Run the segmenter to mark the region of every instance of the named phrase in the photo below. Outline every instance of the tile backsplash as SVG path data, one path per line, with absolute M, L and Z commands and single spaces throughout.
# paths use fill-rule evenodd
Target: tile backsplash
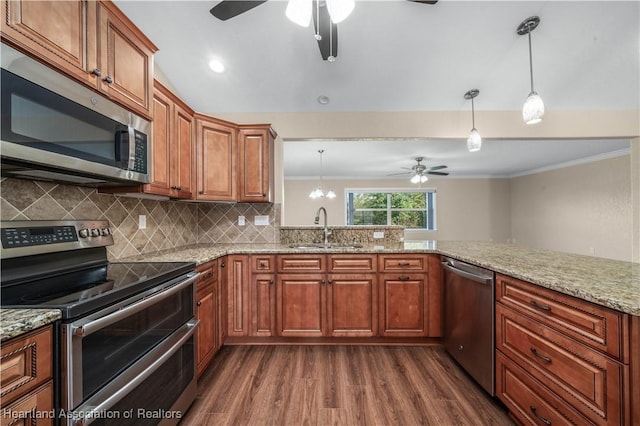
M 114 244 L 108 248 L 109 258 L 115 259 L 197 243 L 258 243 L 279 242 L 280 206 L 276 204 L 208 204 L 171 201 L 163 201 L 134 198 L 98 193 L 96 189 L 77 186 L 10 178 L 3 178 L 0 182 L 0 216 L 2 220 L 36 220 L 89 219 L 108 220 L 113 230 Z M 255 216 L 269 216 L 269 225 L 259 226 L 254 224 Z M 146 215 L 146 229 L 138 229 L 138 215 Z M 238 226 L 238 216 L 244 216 L 247 222 L 244 226 Z

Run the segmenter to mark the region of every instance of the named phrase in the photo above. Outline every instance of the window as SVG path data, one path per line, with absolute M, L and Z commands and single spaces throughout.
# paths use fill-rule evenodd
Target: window
M 425 190 L 420 192 L 396 190 L 391 191 L 377 190 L 347 190 L 346 196 L 347 218 L 347 225 L 353 226 L 364 225 L 400 225 L 410 229 L 416 229 L 435 230 L 435 190 Z

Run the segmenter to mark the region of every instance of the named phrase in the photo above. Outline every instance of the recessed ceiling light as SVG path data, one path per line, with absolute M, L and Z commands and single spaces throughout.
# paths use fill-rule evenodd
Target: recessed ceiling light
M 317 98 L 318 103 L 325 105 L 329 103 L 330 102 L 330 98 L 328 96 L 322 95 Z
M 209 66 L 211 70 L 217 73 L 221 73 L 224 72 L 225 68 L 223 64 L 220 60 L 214 59 L 209 62 Z

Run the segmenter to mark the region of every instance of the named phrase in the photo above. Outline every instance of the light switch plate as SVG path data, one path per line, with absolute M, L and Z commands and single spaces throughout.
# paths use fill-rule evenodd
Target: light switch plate
M 138 229 L 146 229 L 147 223 L 146 218 L 147 220 L 146 215 L 139 215 L 138 225 Z
M 241 226 L 245 226 L 245 216 L 241 216 L 243 215 L 239 216 L 238 217 L 238 225 Z
M 255 216 L 254 219 L 254 224 L 257 226 L 268 226 L 269 224 L 269 216 L 267 215 L 263 215 L 265 216 Z

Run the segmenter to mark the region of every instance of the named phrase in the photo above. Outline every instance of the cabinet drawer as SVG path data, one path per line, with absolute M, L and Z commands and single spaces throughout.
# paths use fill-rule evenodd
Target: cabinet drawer
M 197 287 L 199 287 L 216 279 L 217 279 L 217 260 L 213 260 L 215 261 L 208 262 L 204 264 L 197 267 L 196 270 L 201 273 L 197 280 Z
M 427 271 L 427 257 L 423 255 L 379 255 L 379 264 L 380 272 L 393 272 L 410 271 L 412 272 Z
M 253 255 L 251 260 L 252 268 L 252 273 L 270 273 L 275 272 L 275 255 Z
M 496 279 L 496 297 L 498 301 L 519 311 L 550 327 L 567 334 L 580 342 L 607 353 L 625 363 L 628 356 L 625 339 L 628 322 L 627 315 L 607 308 L 509 277 L 497 274 Z
M 50 381 L 41 387 L 19 399 L 8 406 L 2 406 L 2 416 L 1 425 L 34 425 L 39 426 L 52 425 L 55 417 L 46 414 L 53 412 L 53 382 Z M 40 417 L 33 418 L 32 413 L 40 414 Z
M 322 255 L 282 255 L 277 257 L 277 268 L 278 272 L 298 272 L 302 273 L 313 272 L 325 272 L 326 268 L 326 256 Z
M 377 271 L 377 255 L 330 255 L 328 259 L 328 271 L 334 273 L 340 273 L 359 272 L 357 273 L 367 272 L 371 273 Z
M 555 331 L 507 308 L 498 303 L 496 307 L 496 345 L 498 349 L 547 385 L 547 387 L 577 409 L 595 424 L 620 424 L 623 418 L 623 395 L 622 386 L 628 378 L 628 366 L 622 365 L 606 356 Z
M 594 424 L 582 416 L 573 408 L 560 399 L 522 369 L 498 351 L 496 355 L 496 395 L 509 409 L 510 413 L 516 417 L 523 424 L 546 425 L 577 424 Z
M 0 360 L 0 403 L 3 407 L 8 402 L 34 389 L 50 379 L 52 375 L 52 326 L 47 326 L 25 335 L 8 341 L 2 345 Z

